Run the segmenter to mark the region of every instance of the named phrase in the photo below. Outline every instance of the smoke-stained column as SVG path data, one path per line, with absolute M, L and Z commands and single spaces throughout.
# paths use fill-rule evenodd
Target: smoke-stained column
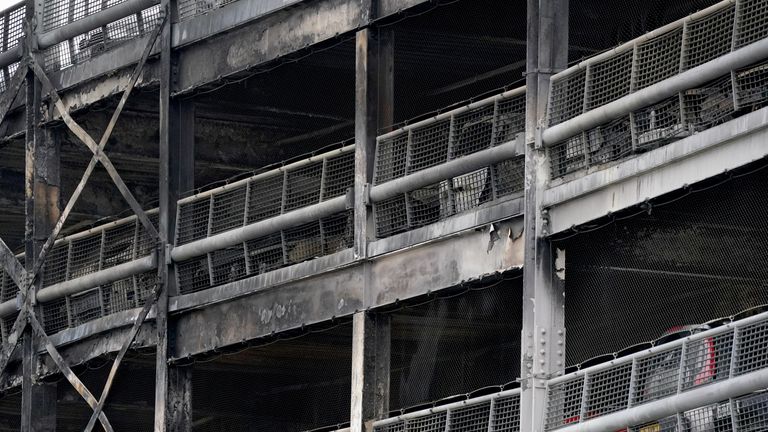
M 526 139 L 525 172 L 525 235 L 523 309 L 523 327 L 521 353 L 522 394 L 521 399 L 521 431 L 544 431 L 546 392 L 546 380 L 565 368 L 564 285 L 555 268 L 555 254 L 548 238 L 548 221 L 546 209 L 541 207 L 541 198 L 549 180 L 548 161 L 546 152 L 539 139 L 539 128 L 546 116 L 550 76 L 567 66 L 568 50 L 568 0 L 528 0 L 527 20 Z

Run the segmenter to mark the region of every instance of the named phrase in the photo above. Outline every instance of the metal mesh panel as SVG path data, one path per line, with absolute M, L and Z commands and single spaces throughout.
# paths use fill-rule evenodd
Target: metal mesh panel
M 287 171 L 286 177 L 284 211 L 288 211 L 314 204 L 319 202 L 323 166 L 322 162 L 314 162 L 293 170 Z
M 768 313 L 733 322 L 737 337 L 734 343 L 734 329 L 724 326 L 704 334 L 659 345 L 652 350 L 644 351 L 594 366 L 550 382 L 548 389 L 546 430 L 552 430 L 562 426 L 621 411 L 630 407 L 675 395 L 697 386 L 705 385 L 768 367 Z M 743 402 L 732 405 L 723 403 L 697 408 L 657 422 L 636 426 L 633 430 L 645 431 L 647 427 L 669 426 L 671 431 L 679 430 L 672 427 L 681 423 L 689 430 L 704 430 L 722 420 L 726 430 L 731 430 L 731 414 L 749 419 L 760 416 L 760 421 L 768 420 L 768 394 L 759 392 L 747 397 L 749 403 Z M 732 430 L 754 430 L 738 428 Z
M 448 155 L 449 139 L 451 128 L 451 123 L 450 119 L 444 119 L 420 128 L 416 128 L 412 131 L 410 139 L 410 148 L 406 170 L 409 174 L 423 169 L 441 164 L 448 160 Z M 477 128 L 465 132 L 462 138 L 466 142 L 471 142 L 468 132 L 479 132 L 482 136 L 482 128 Z M 485 146 L 490 144 L 489 136 Z M 459 147 L 458 151 L 463 150 Z
M 74 21 L 81 19 L 110 7 L 121 3 L 126 0 L 104 0 L 100 1 L 78 0 L 44 0 L 43 21 L 42 25 L 45 32 L 62 26 Z
M 459 432 L 484 432 L 488 430 L 489 419 L 491 407 L 491 401 L 456 409 L 452 409 L 449 416 L 450 420 L 449 430 Z
M 764 392 L 758 392 L 753 394 L 741 396 L 737 398 L 697 408 L 664 418 L 633 426 L 627 429 L 632 432 L 672 432 L 685 431 L 708 432 L 755 432 L 765 430 L 768 425 L 768 395 Z
M 374 183 L 381 184 L 433 166 L 511 141 L 524 130 L 524 96 L 513 93 L 443 114 L 435 120 L 409 126 L 381 137 L 377 141 Z M 520 192 L 523 185 L 523 167 L 521 158 L 515 158 L 459 176 L 441 181 L 374 204 L 374 214 L 377 237 L 381 238 L 436 222 L 476 207 L 500 197 Z
M 629 396 L 629 384 L 632 368 L 632 364 L 628 363 L 610 370 L 589 375 L 587 379 L 589 391 L 586 401 L 585 413 L 584 418 L 588 419 L 597 415 L 601 415 L 620 410 L 626 408 L 627 403 Z
M 730 74 L 709 83 L 704 86 L 684 92 L 683 97 L 683 105 L 685 116 L 684 120 L 689 130 L 693 130 L 700 131 L 724 122 L 734 117 L 734 101 L 732 83 Z
M 210 231 L 209 236 L 215 234 L 243 226 L 245 221 L 244 218 L 244 213 L 246 202 L 247 184 L 242 184 L 236 187 L 211 196 L 212 206 L 210 214 Z
M 735 37 L 735 48 L 739 48 L 764 38 L 768 35 L 768 7 L 764 0 L 739 0 L 737 6 L 737 29 Z
M 211 219 L 211 198 L 203 198 L 203 199 L 191 201 L 179 204 L 178 208 L 177 239 L 176 243 L 180 245 L 204 238 L 209 235 L 209 222 Z
M 734 85 L 736 93 L 736 102 L 739 109 L 755 109 L 764 106 L 768 98 L 768 62 L 763 62 L 756 65 L 734 71 Z
M 199 15 L 204 14 L 208 12 L 223 7 L 237 0 L 180 0 L 179 2 L 178 9 L 179 19 L 184 20 Z
M 736 4 L 725 4 L 707 15 L 680 24 L 663 34 L 647 39 L 637 39 L 626 46 L 622 46 L 623 52 L 604 58 L 589 60 L 583 66 L 552 77 L 549 105 L 549 125 L 553 126 L 589 110 L 669 78 L 684 70 L 693 68 L 716 59 L 739 47 L 768 35 L 768 7 L 764 1 L 739 0 Z M 735 71 L 698 88 L 689 89 L 676 96 L 631 113 L 629 129 L 614 122 L 578 134 L 550 147 L 551 176 L 557 178 L 596 164 L 621 159 L 636 152 L 648 150 L 724 122 L 749 109 L 764 106 L 767 97 L 765 61 L 753 66 Z M 615 130 L 606 138 L 606 128 Z
M 584 387 L 584 376 L 577 377 L 548 387 L 545 427 L 548 431 L 561 426 L 579 421 L 581 413 L 582 394 Z
M 649 86 L 675 75 L 679 72 L 683 30 L 681 27 L 636 46 L 637 53 L 636 68 L 633 83 L 633 89 L 638 90 Z
M 156 286 L 156 272 L 151 271 L 108 284 L 80 293 L 71 295 L 41 304 L 44 327 L 48 334 L 53 334 L 67 328 L 71 328 L 110 314 L 143 306 L 145 300 Z
M 284 177 L 282 173 L 275 173 L 277 174 L 250 183 L 249 192 L 249 202 L 247 220 L 251 223 L 279 215 L 281 211 L 283 196 L 283 185 Z
M 722 334 L 709 338 L 692 341 L 686 345 L 686 355 L 682 366 L 683 374 L 681 378 L 681 389 L 684 390 L 729 378 L 733 345 L 733 330 Z
M 7 338 L 12 329 L 15 322 L 18 316 L 18 311 L 0 319 L 0 330 L 2 333 L 2 340 L 4 344 L 8 342 Z
M 738 351 L 734 373 L 736 375 L 740 375 L 763 368 L 768 367 L 768 322 L 764 321 L 739 329 L 736 343 Z
M 635 112 L 632 114 L 633 123 L 637 139 L 637 148 L 640 150 L 649 150 L 669 143 L 674 139 L 678 139 L 686 136 L 687 131 L 682 121 L 682 117 L 680 99 L 677 95 L 666 100 Z
M 102 236 L 100 232 L 96 235 L 90 236 L 75 240 L 70 243 L 70 252 L 68 262 L 69 269 L 68 274 L 68 279 L 74 279 L 100 270 Z
M 403 432 L 433 430 L 444 432 L 519 432 L 520 406 L 520 399 L 519 390 L 509 390 L 489 397 L 485 396 L 466 400 L 458 407 L 452 405 L 444 406 L 438 406 L 428 411 L 421 411 L 406 415 L 396 420 L 392 419 L 385 420 L 374 423 L 374 432 L 390 432 L 399 431 Z
M 22 26 L 26 11 L 26 5 L 21 5 L 20 7 L 8 10 L 3 14 L 3 42 L 2 51 L 6 51 L 19 45 L 19 40 L 23 37 L 23 30 Z
M 160 5 L 155 5 L 140 12 L 110 23 L 100 28 L 77 36 L 73 38 L 50 47 L 45 50 L 45 58 L 46 70 L 57 71 L 85 61 L 124 43 L 144 36 L 150 33 L 159 22 L 160 12 Z
M 322 199 L 325 200 L 339 196 L 344 196 L 354 183 L 355 161 L 355 153 L 350 151 L 342 154 L 341 156 L 327 159 L 326 164 L 323 182 L 322 193 Z
M 550 160 L 551 178 L 557 178 L 581 170 L 587 166 L 586 156 L 585 133 L 573 136 L 564 141 L 548 147 L 548 151 Z
M 44 286 L 48 286 L 67 280 L 67 273 L 70 244 L 66 242 L 55 243 L 50 252 L 49 252 L 44 265 L 43 282 Z
M 679 375 L 680 369 L 680 362 L 682 350 L 679 346 L 666 351 L 643 358 L 638 360 L 637 369 L 634 379 L 637 391 L 632 396 L 633 405 L 656 400 L 676 393 L 678 388 Z
M 489 432 L 516 432 L 520 430 L 520 394 L 499 398 L 495 400 L 493 411 L 494 416 L 490 424 Z
M 633 54 L 632 50 L 628 50 L 600 62 L 590 66 L 587 73 L 586 93 L 587 97 L 585 104 L 585 110 L 593 109 L 615 100 L 630 93 L 630 89 L 632 65 Z
M 446 429 L 446 412 L 441 412 L 437 413 L 431 414 L 408 421 L 406 430 L 410 432 L 444 432 Z
M 557 80 L 552 81 L 550 93 L 550 100 L 548 112 L 548 124 L 551 126 L 558 124 L 575 117 L 583 112 L 584 106 L 585 87 L 586 79 L 586 70 L 578 70 Z
M 684 45 L 681 70 L 686 70 L 700 65 L 730 52 L 732 47 L 733 39 L 733 24 L 735 9 L 735 4 L 700 19 L 691 21 L 686 25 Z

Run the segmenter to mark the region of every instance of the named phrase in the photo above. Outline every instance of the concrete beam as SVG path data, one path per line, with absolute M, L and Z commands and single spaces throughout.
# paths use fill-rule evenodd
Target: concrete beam
M 360 2 L 348 0 L 320 0 L 301 4 L 290 10 L 284 10 L 267 16 L 246 26 L 235 29 L 230 32 L 206 39 L 205 43 L 197 44 L 179 50 L 178 81 L 174 93 L 183 93 L 226 76 L 240 72 L 311 46 L 334 38 L 339 35 L 353 31 L 363 25 Z
M 571 181 L 555 184 L 545 192 L 543 205 L 549 208 L 551 233 L 554 234 L 667 193 L 768 156 L 768 147 L 764 144 L 768 138 L 768 107 L 759 110 L 662 147 L 587 174 Z
M 425 294 L 517 268 L 522 266 L 523 242 L 521 237 L 522 221 L 519 217 L 510 221 L 495 224 L 492 233 L 489 226 L 471 229 L 453 236 L 368 260 L 356 262 L 313 277 L 286 282 L 276 286 L 265 282 L 264 275 L 172 300 L 171 309 L 177 311 L 176 323 L 177 333 L 175 358 L 181 358 L 209 351 L 216 348 L 323 321 Z M 213 303 L 215 296 L 221 299 L 222 294 L 228 292 L 243 294 L 249 291 L 252 295 L 233 301 Z M 197 306 L 184 297 L 196 296 Z M 351 258 L 351 249 L 341 253 Z M 204 300 L 209 306 L 199 309 Z M 199 308 L 181 311 L 182 304 L 185 308 Z

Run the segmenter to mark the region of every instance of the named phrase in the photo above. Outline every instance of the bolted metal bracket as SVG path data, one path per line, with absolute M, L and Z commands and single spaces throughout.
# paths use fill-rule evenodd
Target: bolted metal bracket
M 173 264 L 171 257 L 171 252 L 173 248 L 172 244 L 166 243 L 165 246 L 165 265 L 169 266 Z
M 354 188 L 347 188 L 347 190 L 345 196 L 345 209 L 348 210 L 354 209 Z
M 371 199 L 370 196 L 371 185 L 369 183 L 365 183 L 363 186 L 363 201 L 366 206 L 368 206 L 372 205 Z

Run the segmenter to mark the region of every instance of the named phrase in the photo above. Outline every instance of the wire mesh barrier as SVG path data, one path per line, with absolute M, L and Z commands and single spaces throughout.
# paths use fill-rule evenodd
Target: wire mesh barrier
M 765 29 L 757 24 L 768 21 L 768 0 L 737 0 L 722 2 L 700 13 L 672 24 L 621 46 L 606 54 L 597 56 L 552 77 L 552 87 L 548 109 L 548 126 L 554 126 L 717 58 L 764 37 Z M 672 97 L 566 139 L 549 147 L 552 178 L 558 178 L 583 169 L 626 158 L 630 155 L 647 151 L 699 132 L 765 105 L 768 100 L 768 67 L 764 61 L 720 77 L 702 86 L 690 88 Z
M 160 20 L 160 5 L 155 5 L 142 11 L 109 23 L 97 29 L 79 35 L 45 49 L 45 59 L 46 69 L 50 71 L 57 71 L 85 61 L 110 50 L 126 42 L 140 38 L 151 33 Z M 49 0 L 52 8 L 50 12 L 46 9 L 45 22 L 53 28 L 72 22 L 126 0 L 107 0 L 90 4 L 87 0 L 71 0 L 67 1 Z
M 488 280 L 471 287 L 459 287 L 399 305 L 395 310 L 380 312 L 391 319 L 390 404 L 390 410 L 405 410 L 485 389 L 494 388 L 497 392 L 504 383 L 513 383 L 519 377 L 520 359 L 520 333 L 522 329 L 521 281 L 520 274 L 508 274 L 497 280 Z
M 238 0 L 180 0 L 178 4 L 178 10 L 179 20 L 182 21 L 211 11 L 225 6 Z
M 585 421 L 681 393 L 717 382 L 721 382 L 768 367 L 768 313 L 762 313 L 710 329 L 703 328 L 685 332 L 693 335 L 674 341 L 660 344 L 651 348 L 554 379 L 549 382 L 546 418 L 546 429 L 551 430 L 574 423 Z M 756 431 L 745 424 L 759 424 L 761 428 L 768 427 L 768 393 L 758 392 L 738 399 L 726 410 L 718 404 L 687 411 L 672 418 L 672 429 L 660 428 L 667 420 L 656 423 L 657 427 L 642 425 L 639 430 L 677 430 L 678 420 L 685 422 L 689 428 L 684 430 L 715 430 L 715 424 L 723 423 L 728 431 Z
M 9 389 L 0 395 L 0 432 L 15 432 L 21 430 L 21 387 L 16 387 L 18 388 Z
M 280 335 L 281 340 L 254 341 L 253 344 L 266 343 L 262 346 L 230 347 L 231 352 L 220 353 L 210 358 L 196 358 L 193 364 L 177 366 L 181 368 L 191 368 L 192 392 L 192 430 L 196 432 L 219 432 L 272 431 L 296 432 L 316 429 L 321 426 L 342 425 L 349 422 L 351 398 L 350 394 L 352 367 L 352 323 L 348 320 L 325 324 L 322 328 L 316 326 Z
M 277 169 L 179 201 L 176 237 L 178 246 L 261 221 L 334 198 L 345 196 L 354 185 L 354 146 L 347 146 L 340 149 Z M 237 246 L 215 251 L 177 264 L 177 275 L 181 292 L 185 294 L 205 289 L 340 251 L 351 247 L 353 239 L 353 217 L 351 211 L 345 211 L 334 215 L 241 243 Z
M 525 98 L 524 89 L 517 89 L 397 130 L 378 137 L 375 158 L 374 185 L 378 185 L 484 150 L 513 141 L 525 128 Z M 521 192 L 524 186 L 523 171 L 524 160 L 521 156 L 425 187 L 413 190 L 373 204 L 377 238 L 381 238 L 430 224 L 494 200 Z
M 484 432 L 515 432 L 520 430 L 520 389 L 513 389 L 490 395 L 484 396 L 407 414 L 401 416 L 375 422 L 373 430 L 377 432 L 456 432 L 463 431 Z
M 155 244 L 135 217 L 129 217 L 57 241 L 49 253 L 42 271 L 43 287 L 49 287 L 121 265 L 150 255 L 154 252 Z M 42 302 L 40 312 L 46 331 L 50 334 L 114 313 L 139 307 L 156 286 L 156 272 L 150 271 L 96 287 L 87 291 L 68 295 L 52 301 Z M 20 290 L 6 273 L 2 272 L 0 280 L 0 302 L 13 301 Z M 0 328 L 4 340 L 13 323 L 16 313 L 0 320 Z M 149 212 L 149 219 L 157 226 L 158 215 L 156 210 Z
M 26 11 L 25 3 L 21 3 L 15 7 L 5 10 L 0 17 L 0 29 L 2 29 L 0 52 L 6 52 L 19 46 L 19 42 L 23 35 L 22 25 Z M 19 63 L 17 62 L 5 67 L 0 68 L 0 93 L 5 90 L 18 67 Z
M 599 221 L 563 234 L 553 245 L 565 251 L 565 326 L 568 334 L 566 364 L 577 364 L 608 352 L 619 352 L 630 346 L 657 339 L 670 329 L 683 325 L 700 323 L 735 314 L 745 309 L 768 303 L 768 292 L 765 288 L 768 275 L 764 263 L 768 258 L 764 245 L 768 242 L 765 212 L 768 207 L 768 177 L 761 161 L 728 174 L 660 198 L 616 216 L 616 220 Z
M 121 363 L 103 410 L 115 431 L 125 431 L 148 432 L 154 430 L 155 380 L 155 351 L 138 351 L 130 350 Z M 45 378 L 45 382 L 56 385 L 57 401 L 55 411 L 56 419 L 55 430 L 63 432 L 83 431 L 90 418 L 93 411 L 63 376 L 57 375 Z M 85 364 L 73 367 L 74 372 L 97 399 L 101 394 L 113 362 L 113 354 L 94 359 Z M 94 431 L 103 431 L 102 426 L 97 422 Z

